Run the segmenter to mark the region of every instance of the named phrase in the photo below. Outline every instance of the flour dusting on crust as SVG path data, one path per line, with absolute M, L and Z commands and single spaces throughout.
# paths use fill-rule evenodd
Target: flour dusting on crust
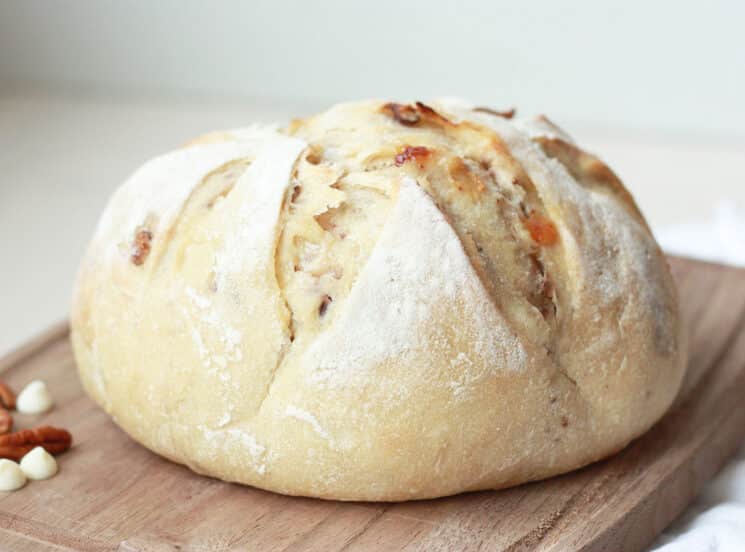
M 216 270 L 219 278 L 245 271 L 258 271 L 262 266 L 274 264 L 273 256 L 277 223 L 281 206 L 293 167 L 298 157 L 307 144 L 301 140 L 275 134 L 258 150 L 256 159 L 240 178 L 233 193 L 241 194 L 241 188 L 250 188 L 250 200 L 243 203 L 239 212 L 239 228 L 234 232 L 225 236 L 224 246 L 217 259 Z
M 239 159 L 255 153 L 272 136 L 279 136 L 274 129 L 267 127 L 253 127 L 240 130 L 241 141 L 195 145 L 154 158 L 137 170 L 115 193 L 100 220 L 93 243 L 105 247 L 97 253 L 103 257 L 100 261 L 108 261 L 122 251 L 128 251 L 127 245 L 138 227 L 148 221 L 154 226 L 151 230 L 156 243 L 175 220 L 189 196 L 207 174 L 216 168 L 235 159 Z
M 233 455 L 237 458 L 240 458 L 240 452 L 247 452 L 248 456 L 251 460 L 251 465 L 261 476 L 265 473 L 267 467 L 265 461 L 266 451 L 266 447 L 260 444 L 252 433 L 240 428 L 230 428 L 213 430 L 201 424 L 198 428 L 207 443 L 212 456 L 223 454 Z
M 314 415 L 307 411 L 299 408 L 294 405 L 288 404 L 285 410 L 285 415 L 299 420 L 308 423 L 319 436 L 328 441 L 330 441 L 330 435 L 320 424 Z
M 435 309 L 452 305 L 479 305 L 478 309 L 466 308 L 466 318 L 460 321 L 458 331 L 468 337 L 469 350 L 457 353 L 469 356 L 482 374 L 492 370 L 524 370 L 526 362 L 526 351 L 490 301 L 455 232 L 428 195 L 411 178 L 403 178 L 397 203 L 367 263 L 346 302 L 344 312 L 328 332 L 320 336 L 307 352 L 308 381 L 319 385 L 333 387 L 365 382 L 376 365 L 393 359 L 422 357 L 447 348 L 432 319 Z

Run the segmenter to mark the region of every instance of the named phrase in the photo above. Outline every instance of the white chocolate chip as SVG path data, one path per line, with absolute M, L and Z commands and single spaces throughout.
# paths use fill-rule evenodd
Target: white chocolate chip
M 37 446 L 25 455 L 23 457 L 20 462 L 20 467 L 27 478 L 34 480 L 42 480 L 50 478 L 56 474 L 58 470 L 58 466 L 56 461 L 53 456 L 48 453 L 43 447 Z
M 14 491 L 24 486 L 26 482 L 26 476 L 17 463 L 11 460 L 5 459 L 0 459 L 0 491 Z
M 17 410 L 23 413 L 34 414 L 42 413 L 48 411 L 53 406 L 53 400 L 44 382 L 40 380 L 34 380 L 25 387 L 18 396 L 16 402 L 16 406 Z

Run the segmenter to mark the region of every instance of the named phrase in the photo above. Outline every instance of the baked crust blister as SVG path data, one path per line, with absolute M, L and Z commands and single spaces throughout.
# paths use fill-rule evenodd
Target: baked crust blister
M 282 129 L 253 128 L 215 133 L 145 164 L 114 195 L 102 217 L 79 274 L 72 315 L 72 339 L 84 388 L 130 435 L 154 451 L 202 473 L 284 493 L 347 500 L 398 500 L 428 498 L 472 490 L 503 487 L 562 473 L 612 454 L 649 428 L 672 403 L 684 374 L 686 347 L 674 285 L 665 260 L 631 196 L 607 166 L 582 150 L 547 120 L 533 122 L 456 102 L 400 103 L 373 101 L 345 104 Z

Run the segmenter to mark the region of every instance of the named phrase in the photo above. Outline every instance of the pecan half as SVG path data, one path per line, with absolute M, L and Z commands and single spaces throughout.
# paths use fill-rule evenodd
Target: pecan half
M 8 385 L 1 381 L 0 382 L 0 406 L 6 409 L 11 410 L 15 408 L 16 404 L 16 395 Z
M 10 412 L 4 408 L 0 408 L 0 435 L 9 433 L 12 429 L 13 425 L 13 418 Z
M 43 426 L 37 428 L 18 431 L 4 435 L 0 435 L 0 458 L 5 458 L 19 461 L 24 455 L 37 446 L 42 446 L 45 450 L 51 454 L 58 454 L 64 452 L 70 448 L 72 441 L 72 436 L 68 431 L 50 426 Z

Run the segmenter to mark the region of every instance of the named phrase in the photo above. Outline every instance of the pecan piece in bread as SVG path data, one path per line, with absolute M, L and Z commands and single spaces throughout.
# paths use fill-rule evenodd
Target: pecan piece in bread
M 477 107 L 472 110 L 476 112 L 486 113 L 507 119 L 512 119 L 516 112 L 516 108 L 511 108 L 507 110 L 495 110 L 485 107 Z
M 152 232 L 146 228 L 139 228 L 135 234 L 130 256 L 132 263 L 138 266 L 142 265 L 145 261 L 151 250 L 151 243 L 153 236 Z
M 429 106 L 421 102 L 417 102 L 413 105 L 394 103 L 388 103 L 383 106 L 382 110 L 391 116 L 398 122 L 406 126 L 414 126 L 421 122 L 440 127 L 447 126 L 455 126 L 455 124 Z
M 404 104 L 392 103 L 388 103 L 383 106 L 383 110 L 389 113 L 398 122 L 407 126 L 412 126 L 417 124 L 420 120 L 420 116 L 417 109 L 413 106 Z
M 405 146 L 395 157 L 395 165 L 400 167 L 409 161 L 413 161 L 421 168 L 423 168 L 425 162 L 432 152 L 429 148 L 422 146 Z

